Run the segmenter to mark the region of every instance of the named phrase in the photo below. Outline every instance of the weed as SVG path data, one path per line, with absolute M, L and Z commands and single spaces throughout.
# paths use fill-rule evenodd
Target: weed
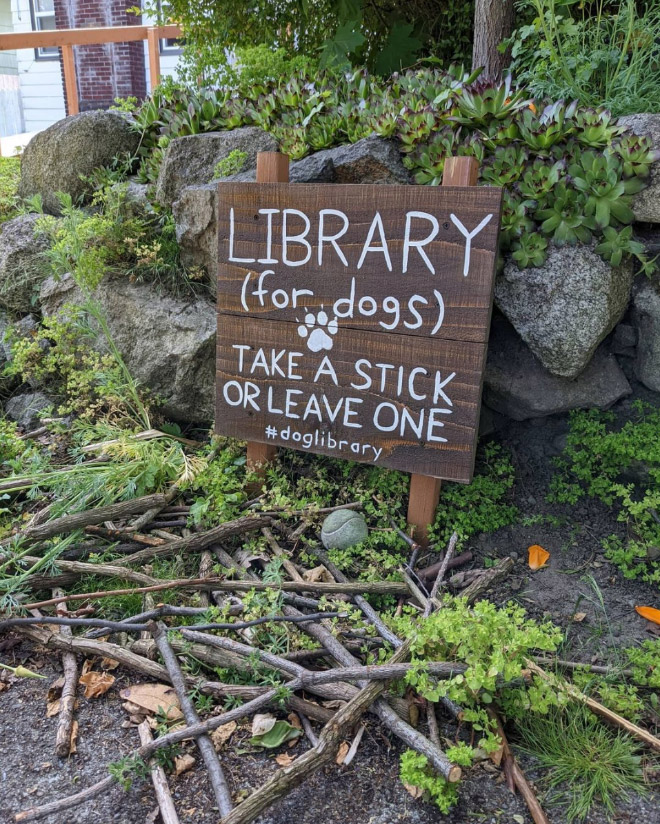
M 239 173 L 243 168 L 248 157 L 247 153 L 238 149 L 233 149 L 228 156 L 219 161 L 214 168 L 213 180 L 218 179 Z
M 20 178 L 20 158 L 16 157 L 4 158 L 0 156 L 0 224 L 13 217 L 18 213 L 17 191 Z
M 636 743 L 627 734 L 610 730 L 584 707 L 571 705 L 562 709 L 554 708 L 545 716 L 530 715 L 519 721 L 517 726 L 522 742 L 522 748 L 537 759 L 548 771 L 547 782 L 555 791 L 555 800 L 567 803 L 566 818 L 568 822 L 585 820 L 595 802 L 602 804 L 609 816 L 615 812 L 618 801 L 627 799 L 631 793 L 643 794 L 645 790 L 641 761 Z

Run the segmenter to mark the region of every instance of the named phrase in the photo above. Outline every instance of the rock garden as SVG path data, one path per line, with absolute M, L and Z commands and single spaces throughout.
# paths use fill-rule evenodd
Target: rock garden
M 0 762 L 1 821 L 248 822 L 266 824 L 430 822 L 660 822 L 660 278 L 660 113 L 616 113 L 578 100 L 536 94 L 527 77 L 486 80 L 461 68 L 419 64 L 391 75 L 359 67 L 293 67 L 285 77 L 239 77 L 232 86 L 181 87 L 165 82 L 146 101 L 68 117 L 36 135 L 18 160 L 0 158 Z M 291 184 L 439 185 L 448 156 L 476 157 L 480 185 L 504 187 L 493 314 L 484 377 L 475 475 L 471 485 L 444 483 L 427 544 L 407 529 L 408 475 L 282 448 L 266 467 L 247 463 L 245 443 L 212 435 L 215 415 L 219 188 L 225 182 L 255 183 L 258 152 L 289 154 Z

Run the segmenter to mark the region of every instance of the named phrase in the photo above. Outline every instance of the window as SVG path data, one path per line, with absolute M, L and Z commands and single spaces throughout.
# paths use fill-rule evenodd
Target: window
M 30 0 L 30 4 L 32 23 L 32 27 L 34 31 L 56 30 L 54 6 L 54 0 Z M 42 47 L 35 49 L 35 59 L 40 59 L 59 60 L 59 51 L 58 47 Z
M 181 38 L 162 38 L 159 42 L 160 54 L 180 54 L 182 50 L 182 44 L 183 42 Z M 158 0 L 158 16 L 161 21 L 167 22 L 167 18 L 169 10 L 167 0 Z

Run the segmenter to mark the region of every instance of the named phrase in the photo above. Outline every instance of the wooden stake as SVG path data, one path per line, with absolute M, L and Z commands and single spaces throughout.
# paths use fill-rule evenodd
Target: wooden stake
M 414 539 L 423 546 L 428 546 L 428 529 L 433 522 L 439 499 L 441 488 L 441 479 L 416 474 L 411 474 L 411 480 L 407 523 L 414 528 Z M 444 168 L 442 186 L 476 186 L 478 181 L 479 165 L 475 157 L 451 157 L 446 159 Z
M 289 156 L 277 152 L 259 152 L 257 156 L 256 183 L 289 183 Z M 261 480 L 265 476 L 266 466 L 274 460 L 276 455 L 276 447 L 265 443 L 249 441 L 247 445 L 247 464 L 249 469 L 256 472 Z
M 158 28 L 150 26 L 147 30 L 147 36 L 148 54 L 150 78 L 150 87 L 152 91 L 155 87 L 159 85 L 161 72 L 160 67 L 160 41 Z

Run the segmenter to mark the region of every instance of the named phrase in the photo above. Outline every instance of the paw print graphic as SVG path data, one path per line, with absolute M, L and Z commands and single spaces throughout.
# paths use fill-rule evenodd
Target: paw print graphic
M 336 318 L 330 320 L 326 312 L 322 308 L 316 315 L 310 311 L 305 315 L 304 322 L 298 326 L 298 334 L 301 338 L 306 339 L 307 346 L 309 350 L 316 353 L 323 350 L 330 351 L 333 346 L 333 341 L 332 337 L 337 333 L 338 327 Z

